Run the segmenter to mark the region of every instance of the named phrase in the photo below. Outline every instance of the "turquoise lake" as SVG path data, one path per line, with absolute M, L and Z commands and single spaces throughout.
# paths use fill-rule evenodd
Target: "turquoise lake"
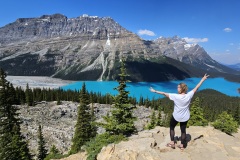
M 130 91 L 130 96 L 133 97 L 137 98 L 138 101 L 140 97 L 152 99 L 163 98 L 163 96 L 149 91 L 149 88 L 152 87 L 157 90 L 169 93 L 177 93 L 177 85 L 181 82 L 185 82 L 188 86 L 189 90 L 193 89 L 198 83 L 201 79 L 202 78 L 186 78 L 188 79 L 172 81 L 164 82 L 147 82 L 127 83 L 128 88 L 127 86 L 126 90 Z M 118 82 L 116 81 L 78 81 L 62 87 L 62 89 L 66 90 L 70 89 L 71 90 L 77 90 L 81 89 L 83 83 L 85 82 L 86 86 L 87 91 L 99 92 L 104 95 L 105 94 L 110 93 L 108 94 L 117 95 L 117 91 L 112 88 L 114 88 L 118 86 Z M 223 78 L 208 78 L 202 85 L 199 90 L 208 89 L 213 89 L 230 96 L 235 96 L 239 97 L 240 95 L 238 92 L 238 88 L 240 88 L 240 83 L 231 82 L 226 80 Z

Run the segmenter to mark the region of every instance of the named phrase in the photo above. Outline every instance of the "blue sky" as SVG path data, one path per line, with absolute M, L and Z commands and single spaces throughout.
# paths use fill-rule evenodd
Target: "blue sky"
M 6 0 L 0 2 L 1 6 L 0 13 L 0 27 L 15 21 L 17 18 L 38 17 L 42 15 L 59 13 L 63 14 L 69 18 L 72 18 L 87 14 L 91 16 L 108 17 L 112 18 L 126 29 L 137 34 L 144 39 L 149 40 L 155 39 L 161 36 L 167 37 L 171 37 L 176 35 L 187 40 L 190 43 L 197 43 L 204 48 L 213 59 L 225 64 L 231 64 L 240 63 L 240 0 L 117 0 L 37 0 Z

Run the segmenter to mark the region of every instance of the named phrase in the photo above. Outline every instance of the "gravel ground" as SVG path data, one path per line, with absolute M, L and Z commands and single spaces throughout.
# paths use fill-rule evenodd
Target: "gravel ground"
M 9 82 L 13 84 L 14 87 L 18 87 L 17 86 L 22 88 L 26 88 L 27 82 L 29 86 L 31 88 L 58 88 L 62 86 L 67 85 L 74 82 L 75 81 L 63 80 L 55 78 L 48 77 L 32 76 L 7 76 L 6 78 Z

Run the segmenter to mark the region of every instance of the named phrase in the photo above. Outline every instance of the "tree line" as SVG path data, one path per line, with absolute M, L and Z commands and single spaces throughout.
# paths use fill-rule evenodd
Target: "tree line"
M 48 102 L 53 101 L 57 101 L 59 105 L 60 103 L 61 105 L 61 101 L 66 101 L 79 102 L 79 98 L 80 90 L 65 90 L 60 88 L 56 89 L 44 88 L 29 88 L 29 87 L 28 83 L 25 90 L 21 87 L 17 87 L 14 89 L 13 85 L 12 87 L 15 91 L 14 100 L 14 104 L 21 105 L 27 104 L 29 106 L 33 106 L 42 101 L 46 101 Z M 113 103 L 113 95 L 109 94 L 104 95 L 99 92 L 88 92 L 86 89 L 86 95 L 90 98 L 89 103 L 111 104 Z M 137 103 L 137 99 L 135 98 L 129 97 L 130 103 L 136 105 Z
M 239 97 L 234 97 L 228 96 L 215 90 L 210 89 L 206 89 L 198 92 L 194 95 L 193 99 L 199 97 L 200 105 L 203 110 L 205 118 L 210 122 L 215 121 L 218 115 L 224 111 L 227 111 L 227 113 L 232 115 L 236 121 L 240 124 L 240 101 Z M 60 88 L 56 89 L 36 88 L 30 89 L 28 83 L 25 90 L 20 87 L 16 87 L 15 91 L 16 93 L 14 97 L 14 104 L 26 104 L 30 106 L 33 106 L 42 101 L 57 101 L 57 104 L 61 104 L 61 101 L 68 101 L 79 102 L 79 98 L 80 90 L 64 90 Z M 144 98 L 141 96 L 138 100 L 133 97 L 129 97 L 129 103 L 137 106 L 141 106 L 150 107 L 156 110 L 161 110 L 162 112 L 171 114 L 173 110 L 173 102 L 167 98 L 155 99 Z M 88 92 L 86 89 L 86 94 L 89 98 L 89 103 L 112 104 L 114 100 L 114 96 L 109 94 L 103 95 L 99 92 L 100 93 L 92 92 Z M 12 87 L 13 91 L 14 89 L 13 85 Z

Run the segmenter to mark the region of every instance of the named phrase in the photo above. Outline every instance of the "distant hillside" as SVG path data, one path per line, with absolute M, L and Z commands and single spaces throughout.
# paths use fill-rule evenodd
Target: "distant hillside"
M 238 64 L 230 65 L 225 65 L 228 67 L 234 69 L 238 71 L 240 71 L 240 63 L 236 63 Z

